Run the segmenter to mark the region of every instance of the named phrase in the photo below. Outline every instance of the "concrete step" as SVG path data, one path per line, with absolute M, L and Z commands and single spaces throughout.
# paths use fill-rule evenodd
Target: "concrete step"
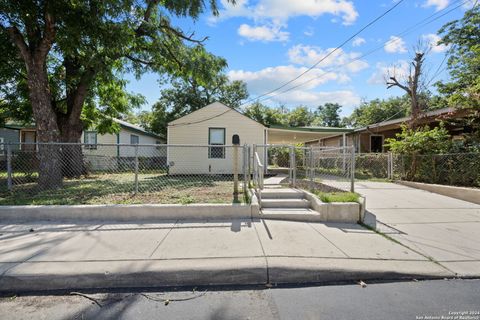
M 306 208 L 302 209 L 296 208 L 265 208 L 267 209 L 262 209 L 259 218 L 266 219 L 276 220 L 297 221 L 314 222 L 318 222 L 325 221 L 325 217 L 316 211 Z
M 261 195 L 262 199 L 303 199 L 305 194 L 301 191 L 297 189 L 285 188 L 282 189 L 265 189 L 261 191 Z
M 308 200 L 304 199 L 263 199 L 262 197 L 261 206 L 263 208 L 308 208 L 310 207 L 310 203 Z

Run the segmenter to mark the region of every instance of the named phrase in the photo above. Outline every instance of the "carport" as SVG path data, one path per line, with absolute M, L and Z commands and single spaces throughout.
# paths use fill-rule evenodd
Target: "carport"
M 324 127 L 294 127 L 274 126 L 272 125 L 266 129 L 266 141 L 268 145 L 274 144 L 291 145 L 313 141 L 333 136 L 343 135 L 343 145 L 346 145 L 346 134 L 354 131 L 348 128 Z

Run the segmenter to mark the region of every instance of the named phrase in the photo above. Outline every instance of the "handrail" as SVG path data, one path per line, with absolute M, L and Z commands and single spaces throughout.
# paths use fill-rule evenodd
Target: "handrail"
M 264 167 L 260 160 L 259 156 L 257 152 L 255 152 L 255 156 L 258 169 L 261 169 L 259 170 L 258 171 L 258 181 L 257 181 L 260 188 L 261 189 L 263 189 L 264 171 L 263 169 Z
M 255 152 L 254 157 L 254 171 L 253 173 L 254 185 L 259 201 L 260 205 L 261 203 L 261 190 L 263 189 L 264 185 L 263 181 L 264 179 L 264 167 L 257 152 Z

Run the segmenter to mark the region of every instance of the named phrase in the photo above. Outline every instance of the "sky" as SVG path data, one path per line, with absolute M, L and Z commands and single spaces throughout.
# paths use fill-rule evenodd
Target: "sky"
M 464 12 L 473 5 L 473 0 L 405 0 L 384 17 L 372 25 L 320 63 L 320 60 L 366 25 L 396 4 L 399 0 L 244 0 L 237 0 L 234 6 L 224 0 L 220 0 L 220 14 L 217 18 L 206 12 L 196 22 L 189 19 L 173 19 L 172 23 L 188 33 L 194 32 L 197 38 L 209 37 L 205 44 L 206 49 L 213 54 L 224 57 L 228 63 L 226 73 L 231 80 L 245 80 L 251 99 L 261 96 L 295 78 L 316 64 L 312 69 L 290 84 L 268 96 L 258 98 L 261 103 L 274 107 L 281 105 L 292 107 L 303 105 L 313 110 L 320 105 L 329 102 L 340 103 L 343 107 L 340 115 L 347 116 L 363 100 L 403 95 L 399 88 L 386 89 L 384 78 L 388 74 L 394 74 L 399 78 L 404 78 L 408 73 L 415 46 L 420 41 L 430 48 L 425 64 L 425 79 L 433 91 L 435 81 L 448 79 L 445 58 L 448 47 L 438 44 L 439 37 L 436 33 L 446 22 L 461 18 Z M 127 75 L 129 91 L 142 94 L 148 102 L 141 108 L 148 111 L 160 96 L 159 75 L 149 73 L 137 80 L 131 75 Z M 284 93 L 279 93 L 294 86 L 298 86 Z

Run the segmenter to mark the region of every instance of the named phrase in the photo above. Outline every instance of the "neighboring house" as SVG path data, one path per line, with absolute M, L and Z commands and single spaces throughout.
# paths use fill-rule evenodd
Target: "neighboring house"
M 405 117 L 403 118 L 390 120 L 355 129 L 351 132 L 344 135 L 334 135 L 320 139 L 307 142 L 306 145 L 311 146 L 318 146 L 337 147 L 345 145 L 350 146 L 354 145 L 356 152 L 363 153 L 378 153 L 387 152 L 388 148 L 384 146 L 386 138 L 395 138 L 397 133 L 401 133 L 401 126 L 408 123 L 412 117 Z M 456 119 L 461 118 L 466 115 L 465 111 L 448 108 L 442 108 L 425 113 L 419 120 L 419 125 L 428 125 L 432 128 L 438 126 L 442 120 L 451 119 Z M 469 129 L 462 127 L 458 127 L 447 125 L 445 126 L 454 139 L 459 139 L 464 132 Z
M 104 169 L 116 167 L 121 163 L 128 163 L 135 155 L 135 147 L 131 146 L 124 146 L 121 144 L 157 145 L 166 143 L 164 136 L 151 133 L 140 127 L 118 119 L 113 120 L 120 125 L 120 131 L 116 133 L 99 134 L 96 130 L 87 130 L 82 132 L 81 141 L 84 145 L 83 150 L 84 157 L 93 169 Z M 0 129 L 0 143 L 12 143 L 12 151 L 20 149 L 27 152 L 36 150 L 37 134 L 36 129 L 32 126 L 21 126 L 12 124 L 8 124 Z M 139 146 L 137 153 L 139 157 L 148 158 L 157 162 L 157 167 L 166 166 L 166 150 L 163 148 L 148 146 Z M 145 166 L 153 167 L 153 162 L 150 166 L 148 162 Z M 117 160 L 122 157 L 121 162 Z M 5 145 L 0 145 L 1 149 Z
M 330 136 L 334 134 L 353 131 L 349 129 L 341 128 L 301 127 L 297 128 L 287 127 L 267 127 L 255 121 L 236 110 L 221 103 L 215 102 L 169 123 L 168 126 L 167 141 L 169 145 L 167 158 L 170 174 L 231 174 L 233 170 L 233 157 L 232 138 L 234 134 L 239 136 L 241 145 L 256 145 L 260 160 L 264 164 L 267 150 L 264 146 L 270 144 L 294 144 Z M 239 151 L 239 164 L 241 169 L 243 161 L 242 153 Z M 196 145 L 200 147 L 184 147 L 175 145 Z

